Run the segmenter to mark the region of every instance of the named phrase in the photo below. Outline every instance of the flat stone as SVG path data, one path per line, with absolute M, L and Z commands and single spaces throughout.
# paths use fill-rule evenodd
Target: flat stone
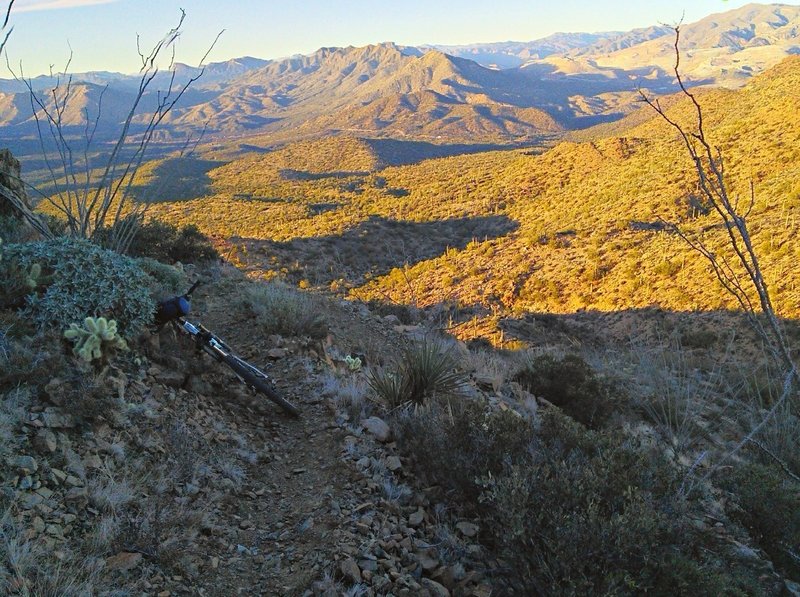
M 421 566 L 424 571 L 429 573 L 439 567 L 439 560 L 433 557 L 426 553 L 423 553 L 418 556 L 418 560 Z
M 420 526 L 424 520 L 425 512 L 420 508 L 409 516 L 408 521 L 408 525 L 413 528 Z
M 153 377 L 156 382 L 165 386 L 177 389 L 183 387 L 186 380 L 186 375 L 182 372 L 171 370 L 163 370 L 159 368 L 151 367 L 149 372 Z
M 46 413 L 42 413 L 41 418 L 45 427 L 59 429 L 66 429 L 73 428 L 77 425 L 75 419 L 72 415 L 53 412 L 48 412 Z
M 38 471 L 38 464 L 34 458 L 28 455 L 24 455 L 11 458 L 7 461 L 10 468 L 14 469 L 16 473 L 22 476 L 30 475 Z
M 280 359 L 286 357 L 288 351 L 284 348 L 272 348 L 267 352 L 267 356 L 271 359 L 276 359 L 274 360 Z
M 143 558 L 141 553 L 122 552 L 106 559 L 106 568 L 110 570 L 126 571 L 137 567 L 141 562 Z
M 35 449 L 44 454 L 50 454 L 55 452 L 57 448 L 57 437 L 53 432 L 47 429 L 40 429 L 33 439 L 33 445 Z
M 35 508 L 44 502 L 44 498 L 36 493 L 31 493 L 24 495 L 21 500 L 21 505 L 22 509 L 26 510 L 30 510 Z
M 398 456 L 389 456 L 386 460 L 386 466 L 390 471 L 395 472 L 402 468 L 402 464 Z
M 460 533 L 464 536 L 468 538 L 472 538 L 476 536 L 479 530 L 478 526 L 472 523 L 465 521 L 463 521 L 456 524 L 456 527 Z
M 71 505 L 79 509 L 85 507 L 88 503 L 88 496 L 86 488 L 82 487 L 74 487 L 65 494 L 64 500 L 67 505 Z
M 345 578 L 355 583 L 361 582 L 362 578 L 359 566 L 353 558 L 348 558 L 340 562 L 340 571 Z
M 381 418 L 373 416 L 361 421 L 361 425 L 380 442 L 388 442 L 391 436 L 391 430 L 386 422 L 381 419 Z
M 431 579 L 427 578 L 423 578 L 420 580 L 422 587 L 427 588 L 433 597 L 450 597 L 450 591 L 445 587 L 441 584 Z

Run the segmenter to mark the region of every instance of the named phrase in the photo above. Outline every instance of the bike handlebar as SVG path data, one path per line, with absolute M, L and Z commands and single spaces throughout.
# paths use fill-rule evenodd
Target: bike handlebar
M 157 328 L 161 328 L 166 324 L 181 317 L 188 315 L 191 309 L 190 296 L 202 282 L 198 278 L 185 294 L 173 297 L 160 302 L 157 307 L 154 317 L 154 322 Z

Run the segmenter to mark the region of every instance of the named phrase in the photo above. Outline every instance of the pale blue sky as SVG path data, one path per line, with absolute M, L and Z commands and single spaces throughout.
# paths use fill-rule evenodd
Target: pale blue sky
M 212 62 L 247 55 L 270 59 L 311 52 L 323 46 L 362 45 L 385 41 L 414 45 L 431 43 L 450 44 L 515 40 L 528 41 L 560 31 L 589 31 L 623 30 L 678 20 L 685 10 L 687 22 L 747 4 L 746 0 L 477 0 L 448 1 L 422 0 L 96 0 L 16 0 L 12 21 L 15 28 L 7 48 L 12 65 L 23 63 L 27 76 L 47 71 L 51 63 L 60 68 L 73 48 L 72 71 L 103 70 L 130 72 L 137 71 L 136 34 L 140 32 L 147 48 L 177 21 L 180 6 L 186 10 L 185 31 L 178 47 L 177 61 L 196 64 L 220 28 L 227 30 L 208 59 Z

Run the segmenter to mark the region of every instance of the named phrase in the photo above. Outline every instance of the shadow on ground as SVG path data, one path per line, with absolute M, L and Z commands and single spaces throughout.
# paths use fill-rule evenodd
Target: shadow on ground
M 343 279 L 349 284 L 360 285 L 370 276 L 385 275 L 395 268 L 411 265 L 437 257 L 450 248 L 463 249 L 470 241 L 501 237 L 517 229 L 518 223 L 505 216 L 488 216 L 428 222 L 397 221 L 378 216 L 372 217 L 340 235 L 304 238 L 283 242 L 243 238 L 231 238 L 232 243 L 243 248 L 248 265 L 255 269 L 286 269 L 287 278 L 295 283 L 305 279 L 316 285 Z

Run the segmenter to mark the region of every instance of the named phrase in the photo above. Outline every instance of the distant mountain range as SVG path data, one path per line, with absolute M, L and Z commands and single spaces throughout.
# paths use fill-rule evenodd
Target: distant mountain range
M 163 125 L 161 138 L 167 140 L 206 128 L 210 139 L 254 136 L 277 141 L 342 132 L 367 136 L 490 143 L 529 142 L 567 130 L 617 120 L 636 108 L 639 86 L 657 94 L 673 92 L 674 33 L 669 27 L 658 26 L 626 32 L 562 33 L 527 43 L 510 42 L 461 46 L 401 47 L 390 42 L 358 48 L 323 48 L 310 55 L 271 61 L 248 57 L 211 64 Z M 790 54 L 800 53 L 800 6 L 751 4 L 739 9 L 715 15 L 681 27 L 682 70 L 689 83 L 737 86 Z M 94 119 L 104 87 L 99 135 L 113 136 L 114 126 L 124 118 L 138 85 L 138 78 L 104 71 L 73 75 L 73 96 L 63 122 L 80 132 L 87 116 Z M 21 82 L 0 79 L 0 142 L 9 143 L 35 134 L 29 99 Z M 196 68 L 178 64 L 178 81 L 199 73 Z M 54 85 L 51 77 L 36 77 L 31 83 L 39 90 Z M 163 72 L 153 89 L 166 87 L 169 75 Z M 146 97 L 143 105 L 153 107 L 154 97 Z M 144 123 L 146 113 L 136 119 Z

